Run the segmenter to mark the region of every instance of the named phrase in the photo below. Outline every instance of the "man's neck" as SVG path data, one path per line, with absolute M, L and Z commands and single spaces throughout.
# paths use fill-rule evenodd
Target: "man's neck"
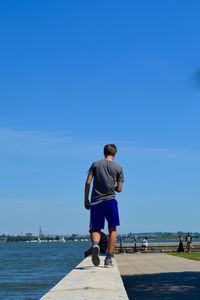
M 114 156 L 110 155 L 106 156 L 105 159 L 109 161 L 113 161 L 114 160 Z

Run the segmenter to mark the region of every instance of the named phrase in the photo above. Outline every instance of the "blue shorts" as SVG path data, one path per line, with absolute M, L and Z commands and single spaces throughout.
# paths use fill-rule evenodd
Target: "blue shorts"
M 116 200 L 114 199 L 110 200 L 104 200 L 101 202 L 97 204 L 93 205 L 90 206 L 90 227 L 97 230 L 104 229 L 105 221 L 106 219 L 108 223 L 108 228 L 110 228 L 115 227 L 120 225 L 118 209 L 118 204 Z

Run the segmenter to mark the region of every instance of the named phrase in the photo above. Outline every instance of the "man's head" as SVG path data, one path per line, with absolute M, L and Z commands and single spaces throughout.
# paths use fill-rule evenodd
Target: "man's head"
M 104 151 L 104 155 L 105 157 L 110 156 L 116 157 L 115 156 L 117 152 L 117 147 L 113 144 L 107 144 L 106 146 L 105 144 Z

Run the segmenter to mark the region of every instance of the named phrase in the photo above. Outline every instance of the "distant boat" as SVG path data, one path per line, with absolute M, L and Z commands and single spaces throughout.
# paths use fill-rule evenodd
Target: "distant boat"
M 65 243 L 66 241 L 64 237 L 63 237 L 60 239 L 46 240 L 40 239 L 40 237 L 39 237 L 35 240 L 27 241 L 25 242 L 40 243 L 48 243 L 46 242 L 50 243 L 55 242 L 55 243 L 60 242 Z M 1 243 L 1 239 L 0 241 Z
M 62 242 L 66 242 L 64 236 L 60 241 Z

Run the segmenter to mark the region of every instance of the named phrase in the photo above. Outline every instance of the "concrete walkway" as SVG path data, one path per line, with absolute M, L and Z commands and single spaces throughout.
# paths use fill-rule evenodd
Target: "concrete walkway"
M 159 299 L 164 300 L 200 300 L 200 262 L 181 258 L 179 258 L 164 254 L 149 254 L 139 253 L 137 254 L 120 254 L 115 256 L 117 261 L 119 270 L 127 292 L 129 299 L 140 300 L 155 300 Z
M 104 268 L 104 256 L 100 256 L 100 265 L 97 267 L 93 266 L 91 260 L 91 256 L 85 259 L 75 268 L 68 274 L 54 287 L 46 294 L 40 300 L 94 300 L 96 299 L 101 300 L 129 300 L 123 284 L 115 259 L 113 261 L 114 266 L 111 268 Z

